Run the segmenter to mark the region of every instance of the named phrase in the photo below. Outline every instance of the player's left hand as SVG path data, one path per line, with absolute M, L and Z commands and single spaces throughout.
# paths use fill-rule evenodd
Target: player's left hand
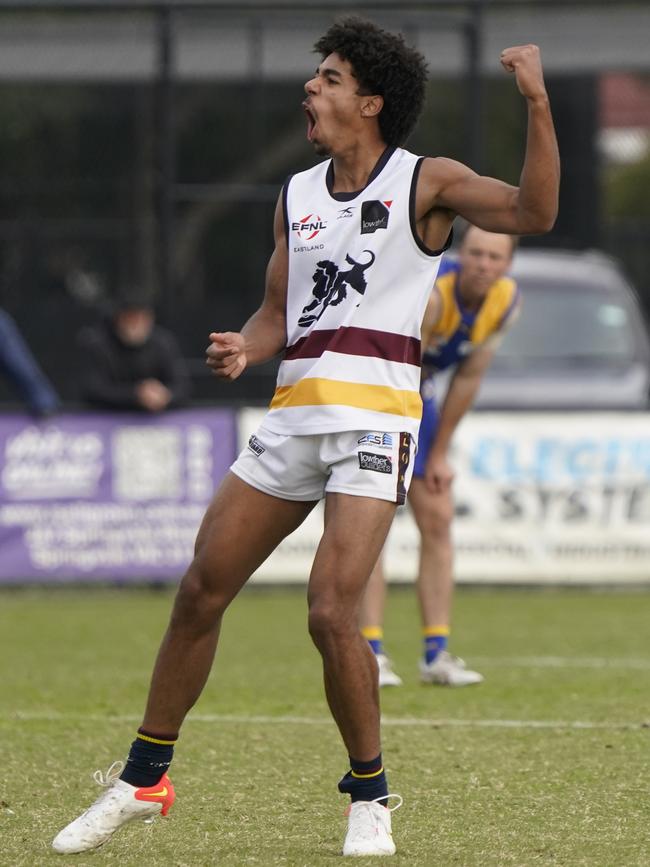
M 506 48 L 501 52 L 500 61 L 506 71 L 515 75 L 517 85 L 522 95 L 530 100 L 546 96 L 541 59 L 540 50 L 538 46 L 531 44 Z
M 429 456 L 425 468 L 424 478 L 425 484 L 430 493 L 435 494 L 442 494 L 449 490 L 455 474 L 445 455 L 438 455 L 433 451 Z

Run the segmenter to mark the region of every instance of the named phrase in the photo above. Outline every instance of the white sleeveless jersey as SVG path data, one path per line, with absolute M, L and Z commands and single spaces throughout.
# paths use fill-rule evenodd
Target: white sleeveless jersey
M 288 245 L 287 348 L 278 372 L 277 387 L 263 426 L 278 434 L 312 434 L 351 430 L 402 431 L 417 436 L 421 416 L 420 379 L 420 332 L 422 319 L 443 251 L 428 251 L 415 231 L 415 190 L 421 159 L 402 149 L 388 148 L 377 164 L 365 189 L 354 194 L 332 194 L 333 168 L 331 159 L 290 178 L 284 188 L 285 224 Z

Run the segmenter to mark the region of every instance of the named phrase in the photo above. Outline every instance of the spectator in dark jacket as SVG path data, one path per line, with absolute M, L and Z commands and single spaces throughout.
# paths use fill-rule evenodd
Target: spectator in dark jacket
M 128 410 L 142 410 L 155 413 L 181 405 L 187 398 L 189 389 L 187 371 L 174 335 L 166 329 L 155 324 L 155 316 L 151 303 L 140 295 L 133 294 L 124 297 L 118 302 L 112 315 L 100 326 L 84 329 L 79 336 L 82 350 L 82 384 L 83 398 L 95 407 Z

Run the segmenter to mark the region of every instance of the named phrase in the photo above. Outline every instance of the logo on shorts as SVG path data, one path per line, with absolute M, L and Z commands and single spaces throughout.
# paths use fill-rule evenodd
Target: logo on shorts
M 251 435 L 248 442 L 248 448 L 259 457 L 259 456 L 265 452 L 265 448 L 261 444 L 255 435 Z
M 369 444 L 387 448 L 392 448 L 393 444 L 393 439 L 391 434 L 387 433 L 373 432 L 369 432 L 363 436 L 357 441 L 359 445 Z
M 393 470 L 391 457 L 385 455 L 381 455 L 364 451 L 358 451 L 359 469 L 372 471 L 387 474 L 392 474 Z

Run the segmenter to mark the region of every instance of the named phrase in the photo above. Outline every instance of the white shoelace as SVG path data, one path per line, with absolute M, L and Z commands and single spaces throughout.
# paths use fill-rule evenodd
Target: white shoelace
M 397 794 L 388 794 L 387 796 L 383 796 L 379 798 L 373 800 L 372 803 L 378 803 L 382 801 L 386 801 L 392 798 L 398 799 L 398 802 L 395 806 L 391 807 L 381 804 L 392 813 L 398 809 L 403 805 L 403 799 L 401 795 Z
M 113 762 L 104 775 L 101 770 L 96 770 L 93 775 L 93 778 L 97 784 L 105 788 L 111 786 L 114 781 L 118 779 L 124 768 L 124 761 L 118 760 Z

